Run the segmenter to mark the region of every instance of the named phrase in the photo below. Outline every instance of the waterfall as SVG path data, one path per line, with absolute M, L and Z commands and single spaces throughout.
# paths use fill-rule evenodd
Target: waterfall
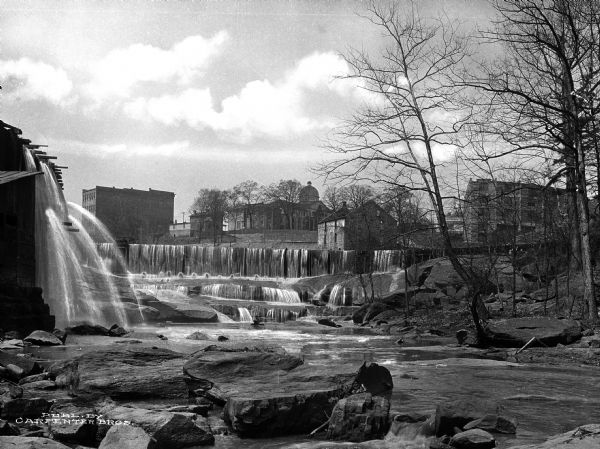
M 155 274 L 170 272 L 173 276 L 180 272 L 187 275 L 206 273 L 213 276 L 220 275 L 227 276 L 231 275 L 248 277 L 257 276 L 273 278 L 281 277 L 292 278 L 333 274 L 341 274 L 353 270 L 355 257 L 354 251 L 342 251 L 295 249 L 213 247 L 197 245 L 170 245 L 130 244 L 128 266 L 130 272 Z
M 297 303 L 301 303 L 299 295 L 296 291 L 292 290 L 288 290 L 276 288 L 266 287 L 261 287 L 264 294 L 265 300 L 269 302 L 281 302 L 291 304 Z
M 207 284 L 201 286 L 200 294 L 219 298 L 232 299 L 261 301 L 274 302 L 292 304 L 300 304 L 301 302 L 299 295 L 296 291 L 270 287 L 266 287 L 258 285 L 220 284 Z
M 101 258 L 91 237 L 78 220 L 70 214 L 61 189 L 51 168 L 42 161 L 39 165 L 43 174 L 36 177 L 36 208 L 35 212 L 36 246 L 36 282 L 43 290 L 44 298 L 56 320 L 56 326 L 63 327 L 81 321 L 88 321 L 108 326 L 116 323 L 123 326 L 127 325 L 126 315 L 113 281 Z M 26 148 L 25 155 L 27 167 L 36 167 L 36 163 L 30 152 Z
M 243 307 L 239 307 L 238 309 L 240 318 L 239 322 L 253 322 L 253 319 L 251 314 L 247 308 Z
M 363 296 L 362 289 L 356 285 L 354 288 L 348 285 L 341 283 L 343 284 L 335 284 L 331 290 L 329 297 L 328 306 L 329 308 L 333 308 L 343 306 L 351 306 L 353 302 L 353 298 L 357 299 Z

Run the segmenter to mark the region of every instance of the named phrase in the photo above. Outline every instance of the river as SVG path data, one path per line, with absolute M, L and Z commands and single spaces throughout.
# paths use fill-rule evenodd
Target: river
M 542 442 L 550 435 L 567 431 L 579 425 L 600 421 L 600 378 L 598 369 L 591 367 L 558 367 L 528 364 L 517 364 L 480 358 L 475 354 L 466 354 L 458 348 L 427 345 L 405 347 L 396 345 L 394 337 L 373 334 L 370 329 L 349 327 L 329 328 L 302 320 L 297 322 L 267 323 L 264 328 L 256 329 L 247 324 L 227 323 L 192 325 L 175 325 L 167 327 L 143 327 L 147 331 L 155 331 L 167 336 L 175 349 L 182 344 L 194 344 L 184 337 L 198 330 L 212 337 L 225 336 L 234 341 L 261 340 L 280 345 L 293 354 L 302 356 L 305 364 L 333 366 L 351 364 L 358 368 L 364 360 L 373 361 L 388 367 L 394 379 L 391 414 L 413 412 L 431 412 L 440 401 L 467 397 L 494 400 L 503 405 L 507 414 L 515 416 L 518 420 L 517 435 L 497 435 L 497 447 L 504 448 L 518 444 Z M 240 439 L 234 436 L 217 437 L 215 448 L 286 448 L 345 447 L 331 442 L 321 442 L 299 436 L 270 439 Z M 392 441 L 369 447 L 428 448 L 428 441 L 409 438 L 396 438 Z

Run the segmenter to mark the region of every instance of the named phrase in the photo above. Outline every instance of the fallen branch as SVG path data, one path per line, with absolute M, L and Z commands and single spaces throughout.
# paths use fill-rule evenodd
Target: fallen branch
M 519 354 L 521 352 L 526 349 L 530 346 L 535 342 L 537 342 L 541 345 L 545 347 L 548 347 L 548 345 L 547 345 L 541 341 L 536 337 L 532 337 L 525 345 L 518 350 L 516 351 L 515 355 Z
M 325 422 L 317 428 L 312 431 L 309 435 L 309 436 L 313 436 L 320 431 L 329 424 L 331 420 L 331 416 L 327 416 L 327 413 L 325 413 L 325 415 L 328 418 L 326 422 Z

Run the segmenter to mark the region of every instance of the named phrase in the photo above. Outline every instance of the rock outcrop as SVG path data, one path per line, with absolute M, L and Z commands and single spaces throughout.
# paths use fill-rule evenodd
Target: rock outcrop
M 0 447 L 4 449 L 70 449 L 69 447 L 59 442 L 46 438 L 38 437 L 16 436 L 0 436 Z
M 24 341 L 28 342 L 34 345 L 45 346 L 58 346 L 64 343 L 56 336 L 52 333 L 46 331 L 40 330 L 36 330 L 26 337 L 25 336 Z
M 581 325 L 575 320 L 560 319 L 545 317 L 528 317 L 526 318 L 514 318 L 489 321 L 484 328 L 485 337 L 489 343 L 495 346 L 512 347 L 521 347 L 534 337 L 547 346 L 554 346 L 558 344 L 570 344 L 580 339 L 582 335 Z
M 198 422 L 192 418 L 193 414 L 177 413 L 120 406 L 108 401 L 99 404 L 97 410 L 104 418 L 125 426 L 133 424 L 139 426 L 151 437 L 156 441 L 156 446 L 161 449 L 177 449 L 191 446 L 210 445 L 214 443 L 214 438 L 203 418 L 198 416 Z
M 580 426 L 573 430 L 550 438 L 546 442 L 527 445 L 512 446 L 508 449 L 597 449 L 600 445 L 600 424 L 590 424 Z
M 388 423 L 390 403 L 387 398 L 379 396 L 373 396 L 369 393 L 361 393 L 349 396 L 338 401 L 332 412 L 327 432 L 327 439 L 358 442 L 375 439 L 382 438 L 388 430 Z
M 150 347 L 129 345 L 125 346 L 117 346 L 97 347 L 93 350 L 71 360 L 57 363 L 50 368 L 50 373 L 60 386 L 66 387 L 70 386 L 80 394 L 105 395 L 115 399 L 181 398 L 187 398 L 187 390 L 182 370 L 185 359 L 184 355 L 170 350 Z
M 310 432 L 325 422 L 337 401 L 349 392 L 356 376 L 356 371 L 336 372 L 327 367 L 304 366 L 301 359 L 285 353 L 281 348 L 226 343 L 211 345 L 191 356 L 184 369 L 190 389 L 194 395 L 209 399 L 217 404 L 225 404 L 224 416 L 235 432 L 244 437 L 266 437 Z

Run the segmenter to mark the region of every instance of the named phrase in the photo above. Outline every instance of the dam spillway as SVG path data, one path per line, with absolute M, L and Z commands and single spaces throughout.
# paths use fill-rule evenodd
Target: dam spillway
M 326 275 L 336 275 L 357 272 L 357 257 L 365 257 L 352 250 L 279 249 L 263 248 L 218 247 L 192 245 L 128 244 L 126 258 L 129 271 L 133 273 L 144 273 L 156 275 L 173 276 L 180 274 L 188 276 L 194 275 L 201 276 L 205 274 L 227 276 L 231 275 L 245 277 L 256 276 L 274 278 L 296 278 Z M 403 255 L 401 250 L 378 250 L 369 253 L 372 271 L 388 271 L 398 268 L 402 262 Z M 100 243 L 97 248 L 104 258 L 113 259 L 117 253 L 114 243 Z

